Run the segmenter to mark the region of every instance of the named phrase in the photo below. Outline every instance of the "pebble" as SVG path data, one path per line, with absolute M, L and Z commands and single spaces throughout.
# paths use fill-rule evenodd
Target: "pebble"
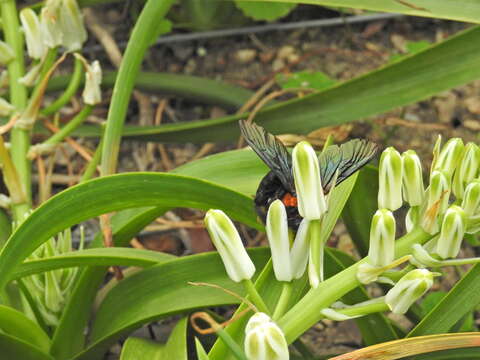
M 278 71 L 282 69 L 285 65 L 285 63 L 282 59 L 278 58 L 274 60 L 272 64 L 272 70 L 274 71 Z
M 295 48 L 291 46 L 287 45 L 280 48 L 277 53 L 277 59 L 283 59 L 281 60 L 288 59 L 291 55 L 295 54 Z
M 464 127 L 470 130 L 476 131 L 480 131 L 480 121 L 473 119 L 467 119 L 462 122 L 462 123 Z
M 234 55 L 234 57 L 235 61 L 241 64 L 246 64 L 250 63 L 256 58 L 257 52 L 256 50 L 252 49 L 241 49 L 237 51 L 236 51 Z
M 464 103 L 470 113 L 475 114 L 480 114 L 480 98 L 476 96 L 475 96 L 465 99 Z

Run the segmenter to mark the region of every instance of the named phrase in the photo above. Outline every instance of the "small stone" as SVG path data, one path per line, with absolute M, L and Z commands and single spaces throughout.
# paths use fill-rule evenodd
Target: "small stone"
M 294 54 L 289 55 L 288 58 L 288 63 L 293 64 L 291 63 L 295 63 L 299 61 L 300 57 L 299 55 L 294 53 Z
M 257 55 L 257 51 L 253 49 L 242 49 L 237 51 L 234 55 L 234 58 L 238 63 L 243 64 L 247 64 L 253 61 Z
M 480 114 L 480 98 L 476 96 L 471 96 L 473 97 L 466 98 L 464 102 L 469 112 L 473 114 Z
M 272 64 L 272 70 L 274 71 L 278 71 L 285 67 L 285 62 L 281 59 L 278 58 L 274 60 Z
M 480 131 L 480 121 L 473 119 L 467 119 L 462 122 L 464 127 L 470 130 L 476 131 Z
M 406 39 L 402 36 L 398 34 L 394 34 L 392 35 L 391 35 L 390 39 L 392 43 L 395 48 L 396 49 L 402 53 L 407 53 L 406 43 L 407 43 Z
M 277 59 L 288 59 L 288 57 L 295 53 L 295 48 L 291 46 L 287 45 L 279 49 L 278 53 L 277 54 Z

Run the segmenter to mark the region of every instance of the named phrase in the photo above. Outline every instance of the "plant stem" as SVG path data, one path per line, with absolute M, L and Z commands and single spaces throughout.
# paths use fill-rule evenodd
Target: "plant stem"
M 243 280 L 242 283 L 243 284 L 250 299 L 260 312 L 263 312 L 270 316 L 270 312 L 268 308 L 259 294 L 254 285 L 252 281 L 248 279 L 249 280 Z
M 221 328 L 216 331 L 216 333 L 222 340 L 230 350 L 235 358 L 238 360 L 248 360 L 246 356 L 238 344 L 234 340 L 230 335 L 228 332 Z
M 292 283 L 290 282 L 284 282 L 283 285 L 282 291 L 272 317 L 274 321 L 278 320 L 286 311 L 287 310 L 292 291 Z
M 294 306 L 278 321 L 279 326 L 283 329 L 287 340 L 290 343 L 318 321 L 321 317 L 320 311 L 327 307 L 360 284 L 356 276 L 359 266 L 363 263 L 365 263 L 367 258 L 365 258 L 323 282 L 316 288 L 311 290 Z M 418 227 L 396 241 L 396 256 L 399 258 L 411 253 L 411 248 L 413 244 L 418 243 L 423 244 L 433 236 L 425 232 L 419 227 Z
M 88 164 L 81 178 L 80 183 L 82 183 L 92 178 L 100 161 L 102 150 L 102 142 L 101 140 L 96 149 L 92 159 Z
M 116 169 L 120 144 L 124 122 L 135 80 L 138 73 L 145 53 L 150 45 L 151 39 L 150 34 L 155 32 L 158 26 L 159 21 L 164 17 L 174 2 L 174 0 L 148 0 L 143 9 L 137 22 L 133 30 L 120 66 L 117 79 L 114 87 L 105 130 L 102 152 L 101 167 L 101 175 L 103 176 L 115 173 Z
M 317 287 L 324 279 L 323 261 L 324 253 L 324 242 L 321 235 L 321 220 L 311 220 L 308 231 L 309 232 L 308 236 L 310 240 L 310 258 L 308 266 L 308 271 L 310 283 L 311 287 Z
M 10 45 L 15 54 L 15 59 L 11 61 L 8 65 L 10 101 L 19 112 L 23 111 L 27 103 L 27 88 L 18 81 L 24 74 L 24 43 L 22 34 L 19 30 L 20 27 L 15 0 L 3 0 L 0 4 L 5 41 Z M 29 209 L 31 201 L 31 165 L 26 156 L 30 143 L 30 133 L 28 130 L 14 127 L 11 132 L 11 156 L 19 177 L 19 181 L 23 188 L 27 201 L 13 206 L 13 215 L 15 220 L 19 221 L 23 220 L 25 214 Z
M 6 185 L 9 192 L 12 203 L 12 206 L 18 206 L 26 203 L 26 197 L 16 169 L 13 163 L 9 153 L 4 144 L 3 136 L 0 135 L 0 163 L 2 167 L 4 181 Z
M 93 107 L 92 105 L 85 105 L 83 109 L 72 119 L 65 125 L 59 131 L 43 142 L 43 144 L 54 145 L 59 143 L 66 137 L 74 131 L 78 126 L 82 124 L 85 119 L 91 114 Z
M 80 59 L 75 58 L 74 68 L 73 73 L 71 77 L 67 87 L 60 97 L 59 97 L 51 104 L 43 109 L 40 113 L 45 116 L 51 115 L 56 112 L 66 104 L 72 97 L 76 92 L 78 88 L 82 82 L 83 69 L 83 65 Z

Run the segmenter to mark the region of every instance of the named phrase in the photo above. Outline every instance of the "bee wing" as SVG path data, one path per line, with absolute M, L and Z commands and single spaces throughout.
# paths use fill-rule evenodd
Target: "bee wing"
M 294 183 L 292 171 L 292 163 L 291 156 L 284 145 L 273 135 L 267 132 L 264 128 L 259 126 L 254 123 L 249 123 L 240 119 L 239 123 L 242 134 L 248 144 L 264 162 L 275 174 L 280 180 L 286 189 L 292 192 L 294 191 Z
M 335 180 L 335 185 L 338 185 L 370 161 L 375 155 L 377 151 L 377 146 L 375 143 L 362 139 L 353 139 L 339 146 L 335 145 L 330 146 L 319 155 L 319 161 L 321 181 L 325 193 L 328 193 L 334 184 L 333 183 Z M 338 175 L 336 178 L 336 173 L 338 170 Z

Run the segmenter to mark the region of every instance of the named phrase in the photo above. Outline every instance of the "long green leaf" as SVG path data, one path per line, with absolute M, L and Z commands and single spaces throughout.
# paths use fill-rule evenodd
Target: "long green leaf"
M 16 337 L 8 335 L 9 334 L 0 333 L 0 341 L 1 357 L 4 359 L 39 360 L 55 360 L 55 359 L 35 346 Z
M 438 18 L 476 23 L 480 23 L 480 3 L 475 0 L 459 0 L 455 1 L 445 0 L 410 0 L 406 1 L 398 0 L 302 0 L 258 0 L 262 2 L 275 2 L 296 3 L 338 7 L 343 7 L 361 9 L 384 12 L 400 13 L 408 15 Z M 248 2 L 251 0 L 235 0 Z
M 2 261 L 0 265 L 0 288 L 3 288 L 10 279 L 15 267 L 40 245 L 58 232 L 77 223 L 102 214 L 128 208 L 147 206 L 192 207 L 204 209 L 215 208 L 222 208 L 233 218 L 255 227 L 259 227 L 252 211 L 252 201 L 249 197 L 212 183 L 193 178 L 176 175 L 156 173 L 130 173 L 95 179 L 68 189 L 51 198 L 30 215 L 21 225 L 10 238 L 0 254 Z
M 164 345 L 148 340 L 140 338 L 131 337 L 123 344 L 120 360 L 136 360 L 140 359 L 159 360 L 188 360 L 186 334 L 188 322 L 188 318 L 184 317 L 178 322 L 169 337 L 168 342 Z
M 480 78 L 480 51 L 476 45 L 480 40 L 480 27 L 474 27 L 433 46 L 380 69 L 366 74 L 332 87 L 324 91 L 274 105 L 256 114 L 255 121 L 275 133 L 306 133 L 324 126 L 336 125 L 357 120 L 388 111 L 397 107 L 424 100 L 438 93 Z M 156 127 L 125 126 L 123 134 L 126 138 L 167 142 L 196 142 L 232 140 L 239 136 L 237 121 L 247 114 L 212 119 L 161 125 Z M 76 134 L 88 136 L 99 136 L 100 129 L 92 127 L 84 127 Z
M 92 343 L 85 351 L 74 358 L 78 360 L 93 360 L 101 356 L 108 346 L 122 335 L 126 334 L 142 324 L 173 314 L 189 311 L 193 309 L 228 304 L 238 303 L 238 299 L 221 291 L 206 287 L 189 285 L 188 282 L 204 282 L 218 285 L 239 294 L 244 295 L 243 287 L 231 281 L 226 275 L 223 264 L 217 253 L 208 253 L 179 258 L 170 262 L 152 267 L 129 277 L 118 283 L 106 296 L 98 310 L 91 334 Z M 264 248 L 251 250 L 250 255 L 257 267 L 262 269 L 269 257 L 269 251 Z

